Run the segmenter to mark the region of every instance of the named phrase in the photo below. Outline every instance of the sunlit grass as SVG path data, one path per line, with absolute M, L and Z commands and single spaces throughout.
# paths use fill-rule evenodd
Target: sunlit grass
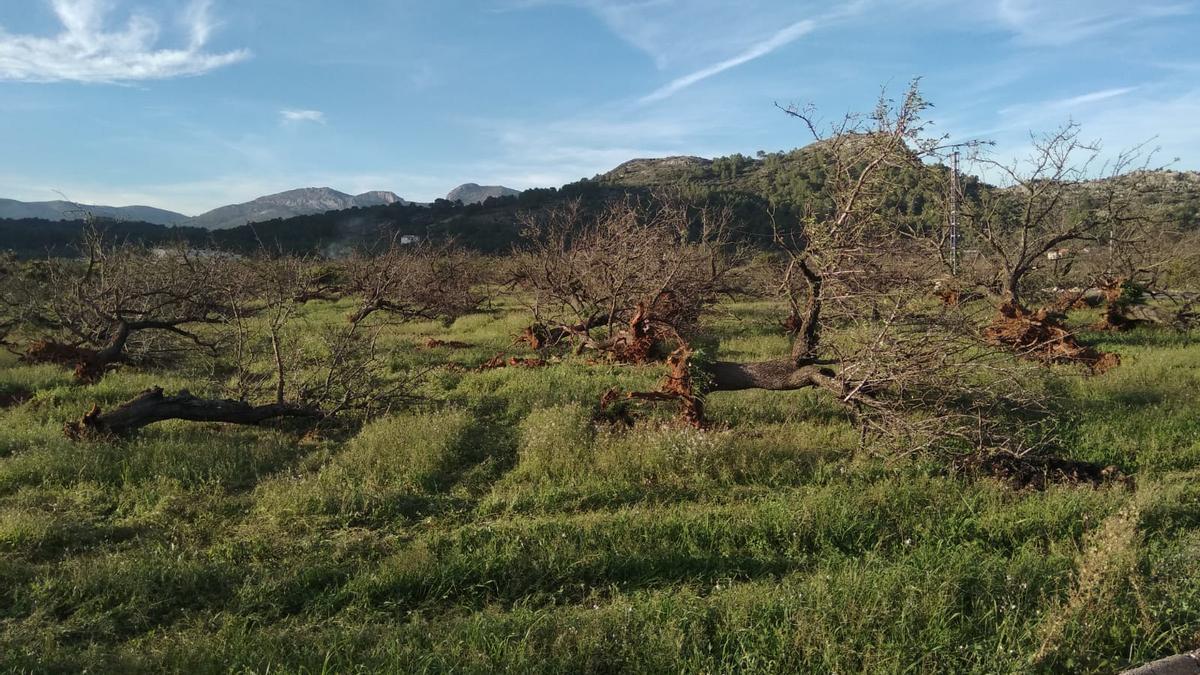
M 512 340 L 529 319 L 510 299 L 450 324 L 417 322 L 385 327 L 383 343 L 395 372 L 425 372 L 417 404 L 357 427 L 305 435 L 300 427 L 270 424 L 255 428 L 174 422 L 152 425 L 128 440 L 70 442 L 61 429 L 95 404 L 110 408 L 150 386 L 204 391 L 199 363 L 178 369 L 126 366 L 93 386 L 78 386 L 64 367 L 26 364 L 0 353 L 0 391 L 31 395 L 0 410 L 0 670 L 22 672 L 860 672 L 1107 672 L 1193 646 L 1200 631 L 1200 347 L 1196 336 L 1143 329 L 1127 334 L 1084 334 L 1085 339 L 1120 352 L 1124 365 L 1099 378 L 1054 369 L 1064 396 L 1062 453 L 1121 467 L 1134 482 L 1019 492 L 996 480 L 961 475 L 935 456 L 895 456 L 867 443 L 838 404 L 821 392 L 728 392 L 709 395 L 710 432 L 680 428 L 669 405 L 641 405 L 634 426 L 596 421 L 600 397 L 606 390 L 653 390 L 662 367 L 600 364 L 569 353 L 545 368 L 477 369 L 495 354 L 533 356 Z M 720 359 L 765 359 L 784 353 L 776 306 L 759 302 L 728 304 L 708 319 Z M 316 302 L 304 306 L 307 326 L 341 325 L 351 304 Z M 429 338 L 462 342 L 466 347 L 424 347 Z

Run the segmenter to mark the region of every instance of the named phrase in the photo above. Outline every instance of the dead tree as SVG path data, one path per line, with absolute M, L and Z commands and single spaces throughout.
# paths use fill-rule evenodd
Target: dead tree
M 357 253 L 345 262 L 346 292 L 359 300 L 359 307 L 350 318 L 351 322 L 363 320 L 377 312 L 385 313 L 403 320 L 424 319 L 449 321 L 476 310 L 486 298 L 482 288 L 486 281 L 485 266 L 479 256 L 449 244 L 431 244 L 403 245 L 393 240 L 385 249 L 377 254 Z
M 1122 189 L 1120 178 L 1140 158 L 1140 147 L 1122 154 L 1105 166 L 1099 166 L 1099 145 L 1081 140 L 1079 125 L 1071 122 L 1050 133 L 1033 137 L 1033 153 L 1023 161 L 1004 162 L 980 153 L 972 160 L 985 173 L 1001 176 L 1001 185 L 983 192 L 979 202 L 967 202 L 963 223 L 968 235 L 999 274 L 997 316 L 986 332 L 992 342 L 1014 348 L 1025 355 L 1053 362 L 1078 362 L 1100 373 L 1120 362 L 1115 354 L 1105 354 L 1079 343 L 1060 319 L 1061 307 L 1053 303 L 1036 310 L 1028 302 L 1037 297 L 1039 289 L 1054 286 L 1074 264 L 1075 259 L 1107 243 L 1109 251 L 1116 251 L 1139 228 L 1140 216 L 1132 208 L 1131 191 Z
M 171 348 L 166 338 L 209 349 L 216 347 L 195 327 L 223 322 L 229 307 L 224 303 L 227 257 L 196 252 L 182 247 L 151 250 L 133 245 L 109 246 L 93 232 L 85 237 L 82 260 L 52 258 L 27 267 L 15 291 L 9 293 L 4 302 L 20 304 L 20 320 L 24 333 L 44 336 L 30 344 L 22 356 L 31 362 L 55 362 L 73 367 L 79 382 L 95 382 L 115 366 Z
M 1027 454 L 1042 441 L 1024 433 L 1045 418 L 1046 388 L 1035 385 L 1044 369 L 1022 366 L 1006 353 L 988 347 L 979 340 L 978 319 L 967 307 L 928 303 L 928 290 L 939 272 L 920 255 L 922 251 L 887 211 L 899 175 L 939 152 L 940 139 L 928 138 L 922 114 L 928 106 L 914 83 L 897 103 L 884 97 L 871 115 L 849 116 L 827 128 L 817 122 L 811 109 L 786 108 L 786 112 L 806 124 L 829 166 L 820 211 L 812 211 L 795 222 L 777 222 L 774 230 L 776 289 L 788 309 L 789 351 L 778 358 L 755 362 L 725 361 L 684 348 L 674 354 L 662 388 L 658 392 L 608 393 L 604 402 L 610 405 L 621 399 L 677 400 L 688 423 L 704 425 L 703 398 L 709 393 L 758 389 L 784 392 L 817 387 L 840 401 L 867 432 L 878 433 L 910 451 L 934 444 L 950 444 L 977 454 L 1002 448 L 1014 454 Z
M 1102 207 L 1111 215 L 1112 225 L 1107 240 L 1078 259 L 1078 279 L 1072 280 L 1076 287 L 1084 289 L 1082 299 L 1075 304 L 1102 305 L 1104 310 L 1101 320 L 1092 327 L 1101 330 L 1124 330 L 1145 324 L 1176 329 L 1187 329 L 1200 317 L 1195 294 L 1200 258 L 1196 234 L 1181 232 L 1179 224 L 1154 211 L 1153 205 L 1167 199 L 1170 186 L 1163 172 L 1142 169 L 1109 180 L 1111 185 L 1101 185 Z
M 520 338 L 536 350 L 572 342 L 577 350 L 598 350 L 626 362 L 644 362 L 658 350 L 662 356 L 679 346 L 682 336 L 695 329 L 702 311 L 720 296 L 740 254 L 729 242 L 729 210 L 693 207 L 679 197 L 661 194 L 648 201 L 627 198 L 609 202 L 595 211 L 587 212 L 578 200 L 550 210 L 524 215 L 523 249 L 516 254 L 512 269 L 516 284 L 528 293 L 533 322 Z
M 226 281 L 213 287 L 225 293 L 220 299 L 225 310 L 222 322 L 210 329 L 223 348 L 206 353 L 211 374 L 208 397 L 198 397 L 185 390 L 171 397 L 156 387 L 107 412 L 95 405 L 81 420 L 67 424 L 64 433 L 76 439 L 128 434 L 148 425 L 167 420 L 176 420 L 251 425 L 286 418 L 301 418 L 313 423 L 329 423 L 349 416 L 358 421 L 380 414 L 409 399 L 421 373 L 392 373 L 388 355 L 377 345 L 383 324 L 367 320 L 371 313 L 351 316 L 351 321 L 329 325 L 314 323 L 303 309 L 306 300 L 298 292 L 310 277 L 313 261 L 306 258 L 260 255 L 232 260 L 224 269 Z

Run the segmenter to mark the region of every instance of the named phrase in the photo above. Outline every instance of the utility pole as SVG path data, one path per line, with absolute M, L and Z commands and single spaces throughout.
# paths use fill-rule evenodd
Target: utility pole
M 952 160 L 950 190 L 949 238 L 951 271 L 954 276 L 958 276 L 959 268 L 959 215 L 960 199 L 959 170 L 959 153 L 957 149 L 952 153 Z

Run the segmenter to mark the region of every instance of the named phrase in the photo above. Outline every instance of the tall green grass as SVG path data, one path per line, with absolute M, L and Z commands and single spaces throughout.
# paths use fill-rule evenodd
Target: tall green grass
M 248 428 L 174 422 L 150 426 L 132 438 L 75 444 L 61 429 L 95 403 L 109 407 L 152 385 L 195 388 L 196 364 L 177 370 L 126 367 L 93 386 L 77 386 L 64 368 L 28 365 L 0 354 L 0 392 L 28 391 L 33 397 L 0 410 L 0 672 L 320 673 L 325 672 L 1106 672 L 1198 645 L 1200 631 L 1200 347 L 1193 336 L 1152 331 L 1084 336 L 1122 354 L 1123 366 L 1099 378 L 1056 369 L 1064 455 L 1118 466 L 1133 476 L 1132 484 L 1058 485 L 1038 493 L 959 473 L 937 457 L 893 455 L 862 441 L 843 410 L 821 392 L 724 392 L 709 396 L 710 432 L 680 428 L 669 407 L 643 406 L 633 427 L 597 420 L 598 399 L 607 389 L 653 390 L 662 368 L 597 364 L 569 354 L 545 368 L 476 369 L 491 357 L 508 352 L 527 315 L 502 303 L 494 310 L 443 323 L 411 323 L 392 328 L 383 338 L 397 372 L 428 369 L 418 404 L 350 431 L 326 429 L 312 435 L 287 424 Z M 766 303 L 731 304 L 710 325 L 721 358 L 767 358 L 782 348 L 774 307 Z M 305 308 L 311 326 L 343 320 L 343 303 L 313 303 Z M 465 348 L 423 347 L 429 337 L 467 342 Z

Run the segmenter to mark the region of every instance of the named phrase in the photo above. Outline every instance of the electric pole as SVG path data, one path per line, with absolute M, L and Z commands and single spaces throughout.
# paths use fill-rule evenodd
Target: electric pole
M 949 238 L 951 271 L 954 276 L 958 276 L 959 268 L 959 206 L 960 196 L 959 173 L 959 153 L 957 149 L 952 153 L 952 160 L 950 190 Z

